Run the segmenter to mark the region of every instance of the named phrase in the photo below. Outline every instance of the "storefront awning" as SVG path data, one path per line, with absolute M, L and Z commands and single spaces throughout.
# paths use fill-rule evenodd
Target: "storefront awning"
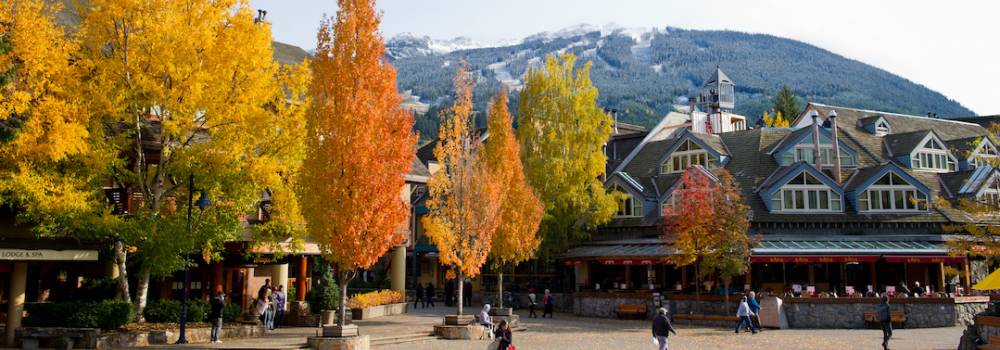
M 754 256 L 826 256 L 830 257 L 839 256 L 869 256 L 873 255 L 890 256 L 921 256 L 925 255 L 946 256 L 949 251 L 944 244 L 926 241 L 913 240 L 903 241 L 893 241 L 871 240 L 867 241 L 857 240 L 817 240 L 813 241 L 797 240 L 766 240 L 761 242 L 752 251 Z
M 904 262 L 907 263 L 961 263 L 965 261 L 965 257 L 953 256 L 885 256 L 885 262 L 896 263 Z
M 862 256 L 853 256 L 847 255 L 839 256 L 790 256 L 786 255 L 778 256 L 771 255 L 763 256 L 758 256 L 756 255 L 751 257 L 751 262 L 768 263 L 780 263 L 784 262 L 801 263 L 826 263 L 849 262 L 872 262 L 876 261 L 880 258 L 878 255 Z
M 661 241 L 628 241 L 593 243 L 572 248 L 558 257 L 566 264 L 570 265 L 587 261 L 595 261 L 607 265 L 652 265 L 669 263 L 668 258 L 676 251 Z

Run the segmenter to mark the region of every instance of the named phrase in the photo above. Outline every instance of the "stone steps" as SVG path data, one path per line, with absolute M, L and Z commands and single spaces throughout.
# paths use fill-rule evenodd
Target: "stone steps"
M 390 345 L 433 340 L 437 338 L 431 333 L 425 332 L 423 333 L 417 333 L 398 335 L 385 336 L 385 337 L 372 338 L 370 344 L 371 347 Z

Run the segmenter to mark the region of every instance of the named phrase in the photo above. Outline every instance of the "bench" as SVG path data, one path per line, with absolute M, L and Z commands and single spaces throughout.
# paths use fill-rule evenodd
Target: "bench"
M 645 304 L 619 304 L 617 307 L 617 317 L 622 319 L 623 315 L 629 315 L 634 317 L 637 319 L 644 319 L 647 312 L 647 308 Z
M 990 335 L 988 338 L 988 343 L 980 346 L 979 345 L 978 349 L 983 350 L 1000 350 L 1000 336 Z
M 22 333 L 20 336 L 22 349 L 39 349 L 43 344 L 62 349 L 73 349 L 76 344 L 86 336 L 82 333 L 70 332 L 59 333 L 37 332 L 32 332 L 30 333 Z
M 898 311 L 894 310 L 890 312 L 890 322 L 892 323 L 899 324 L 901 328 L 905 328 L 905 323 L 907 320 L 904 311 Z M 865 311 L 863 315 L 864 320 L 867 324 L 872 325 L 880 323 L 876 316 L 876 311 Z

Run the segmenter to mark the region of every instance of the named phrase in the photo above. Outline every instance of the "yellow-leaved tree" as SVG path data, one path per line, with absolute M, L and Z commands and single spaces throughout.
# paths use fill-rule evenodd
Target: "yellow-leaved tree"
M 508 108 L 507 90 L 505 86 L 491 102 L 487 119 L 489 138 L 483 150 L 483 157 L 491 173 L 499 177 L 500 185 L 505 192 L 500 209 L 500 221 L 493 238 L 490 256 L 498 273 L 498 295 L 499 307 L 503 308 L 503 268 L 512 267 L 533 257 L 540 243 L 538 232 L 543 213 L 543 205 L 525 178 L 523 166 L 520 159 L 520 147 L 514 134 L 513 125 L 513 118 Z
M 135 301 L 138 317 L 142 321 L 150 277 L 170 274 L 189 265 L 192 258 L 218 259 L 224 242 L 238 239 L 244 230 L 243 216 L 257 209 L 264 192 L 269 192 L 273 208 L 279 209 L 271 215 L 272 224 L 255 226 L 259 237 L 297 238 L 302 221 L 292 189 L 304 155 L 304 110 L 310 104 L 305 92 L 309 82 L 308 67 L 281 67 L 272 56 L 270 23 L 254 17 L 248 2 L 233 0 L 207 1 L 162 1 L 90 0 L 82 10 L 79 31 L 80 48 L 76 55 L 82 78 L 78 99 L 92 120 L 93 147 L 104 151 L 111 157 L 103 175 L 108 187 L 121 189 L 132 202 L 125 220 L 105 230 L 113 244 L 123 286 L 127 283 L 126 256 L 135 255 L 139 272 Z M 186 214 L 193 197 L 208 196 L 214 203 L 189 222 Z
M 575 69 L 575 55 L 566 54 L 559 57 L 549 55 L 543 67 L 528 69 L 524 88 L 520 93 L 517 137 L 521 147 L 521 155 L 527 180 L 535 190 L 544 205 L 545 215 L 541 225 L 542 253 L 560 251 L 573 240 L 585 237 L 588 230 L 608 221 L 617 210 L 619 195 L 607 192 L 601 181 L 607 161 L 603 148 L 611 135 L 613 122 L 597 103 L 598 90 L 594 87 L 589 77 L 590 63 Z
M 458 69 L 454 79 L 455 91 L 454 105 L 447 113 L 440 127 L 439 138 L 434 154 L 442 169 L 433 174 L 428 183 L 429 193 L 427 204 L 430 211 L 423 219 L 426 234 L 438 248 L 442 265 L 457 267 L 458 315 L 462 315 L 463 309 L 461 285 L 464 277 L 472 278 L 479 274 L 481 267 L 485 262 L 493 242 L 493 236 L 498 226 L 504 190 L 501 176 L 493 173 L 481 153 L 483 145 L 473 126 L 474 120 L 471 116 L 473 83 L 469 71 L 463 66 Z
M 43 234 L 66 234 L 60 225 L 94 214 L 100 210 L 100 186 L 91 169 L 103 167 L 102 157 L 91 145 L 91 134 L 88 129 L 90 119 L 88 113 L 84 113 L 74 94 L 79 89 L 80 77 L 79 72 L 71 61 L 77 49 L 77 41 L 66 36 L 64 29 L 55 24 L 54 15 L 61 9 L 61 4 L 46 6 L 42 0 L 13 0 L 0 3 L 0 204 L 15 204 L 19 209 L 19 219 L 29 222 L 35 222 Z
M 308 148 L 299 195 L 302 202 L 310 236 L 318 243 L 325 258 L 337 267 L 340 280 L 340 302 L 339 325 L 346 325 L 347 288 L 357 269 L 371 267 L 390 248 L 399 244 L 404 238 L 408 209 L 401 196 L 405 184 L 404 179 L 412 164 L 417 135 L 412 132 L 413 115 L 400 107 L 402 100 L 397 91 L 395 70 L 385 58 L 385 48 L 378 30 L 380 19 L 373 0 L 339 0 L 336 19 L 325 18 L 321 23 L 317 37 L 316 59 L 313 64 L 314 78 L 310 90 L 315 102 L 308 114 L 306 143 Z

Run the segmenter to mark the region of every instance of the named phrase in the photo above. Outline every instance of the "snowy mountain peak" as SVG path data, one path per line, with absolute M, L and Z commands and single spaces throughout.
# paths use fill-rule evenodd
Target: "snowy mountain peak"
M 433 39 L 426 35 L 422 36 L 407 32 L 396 35 L 389 39 L 386 44 L 387 53 L 394 58 L 404 58 L 418 55 L 441 54 L 462 50 L 493 47 L 505 46 L 517 43 L 517 41 L 483 42 L 472 39 L 468 37 L 458 37 L 445 40 Z

